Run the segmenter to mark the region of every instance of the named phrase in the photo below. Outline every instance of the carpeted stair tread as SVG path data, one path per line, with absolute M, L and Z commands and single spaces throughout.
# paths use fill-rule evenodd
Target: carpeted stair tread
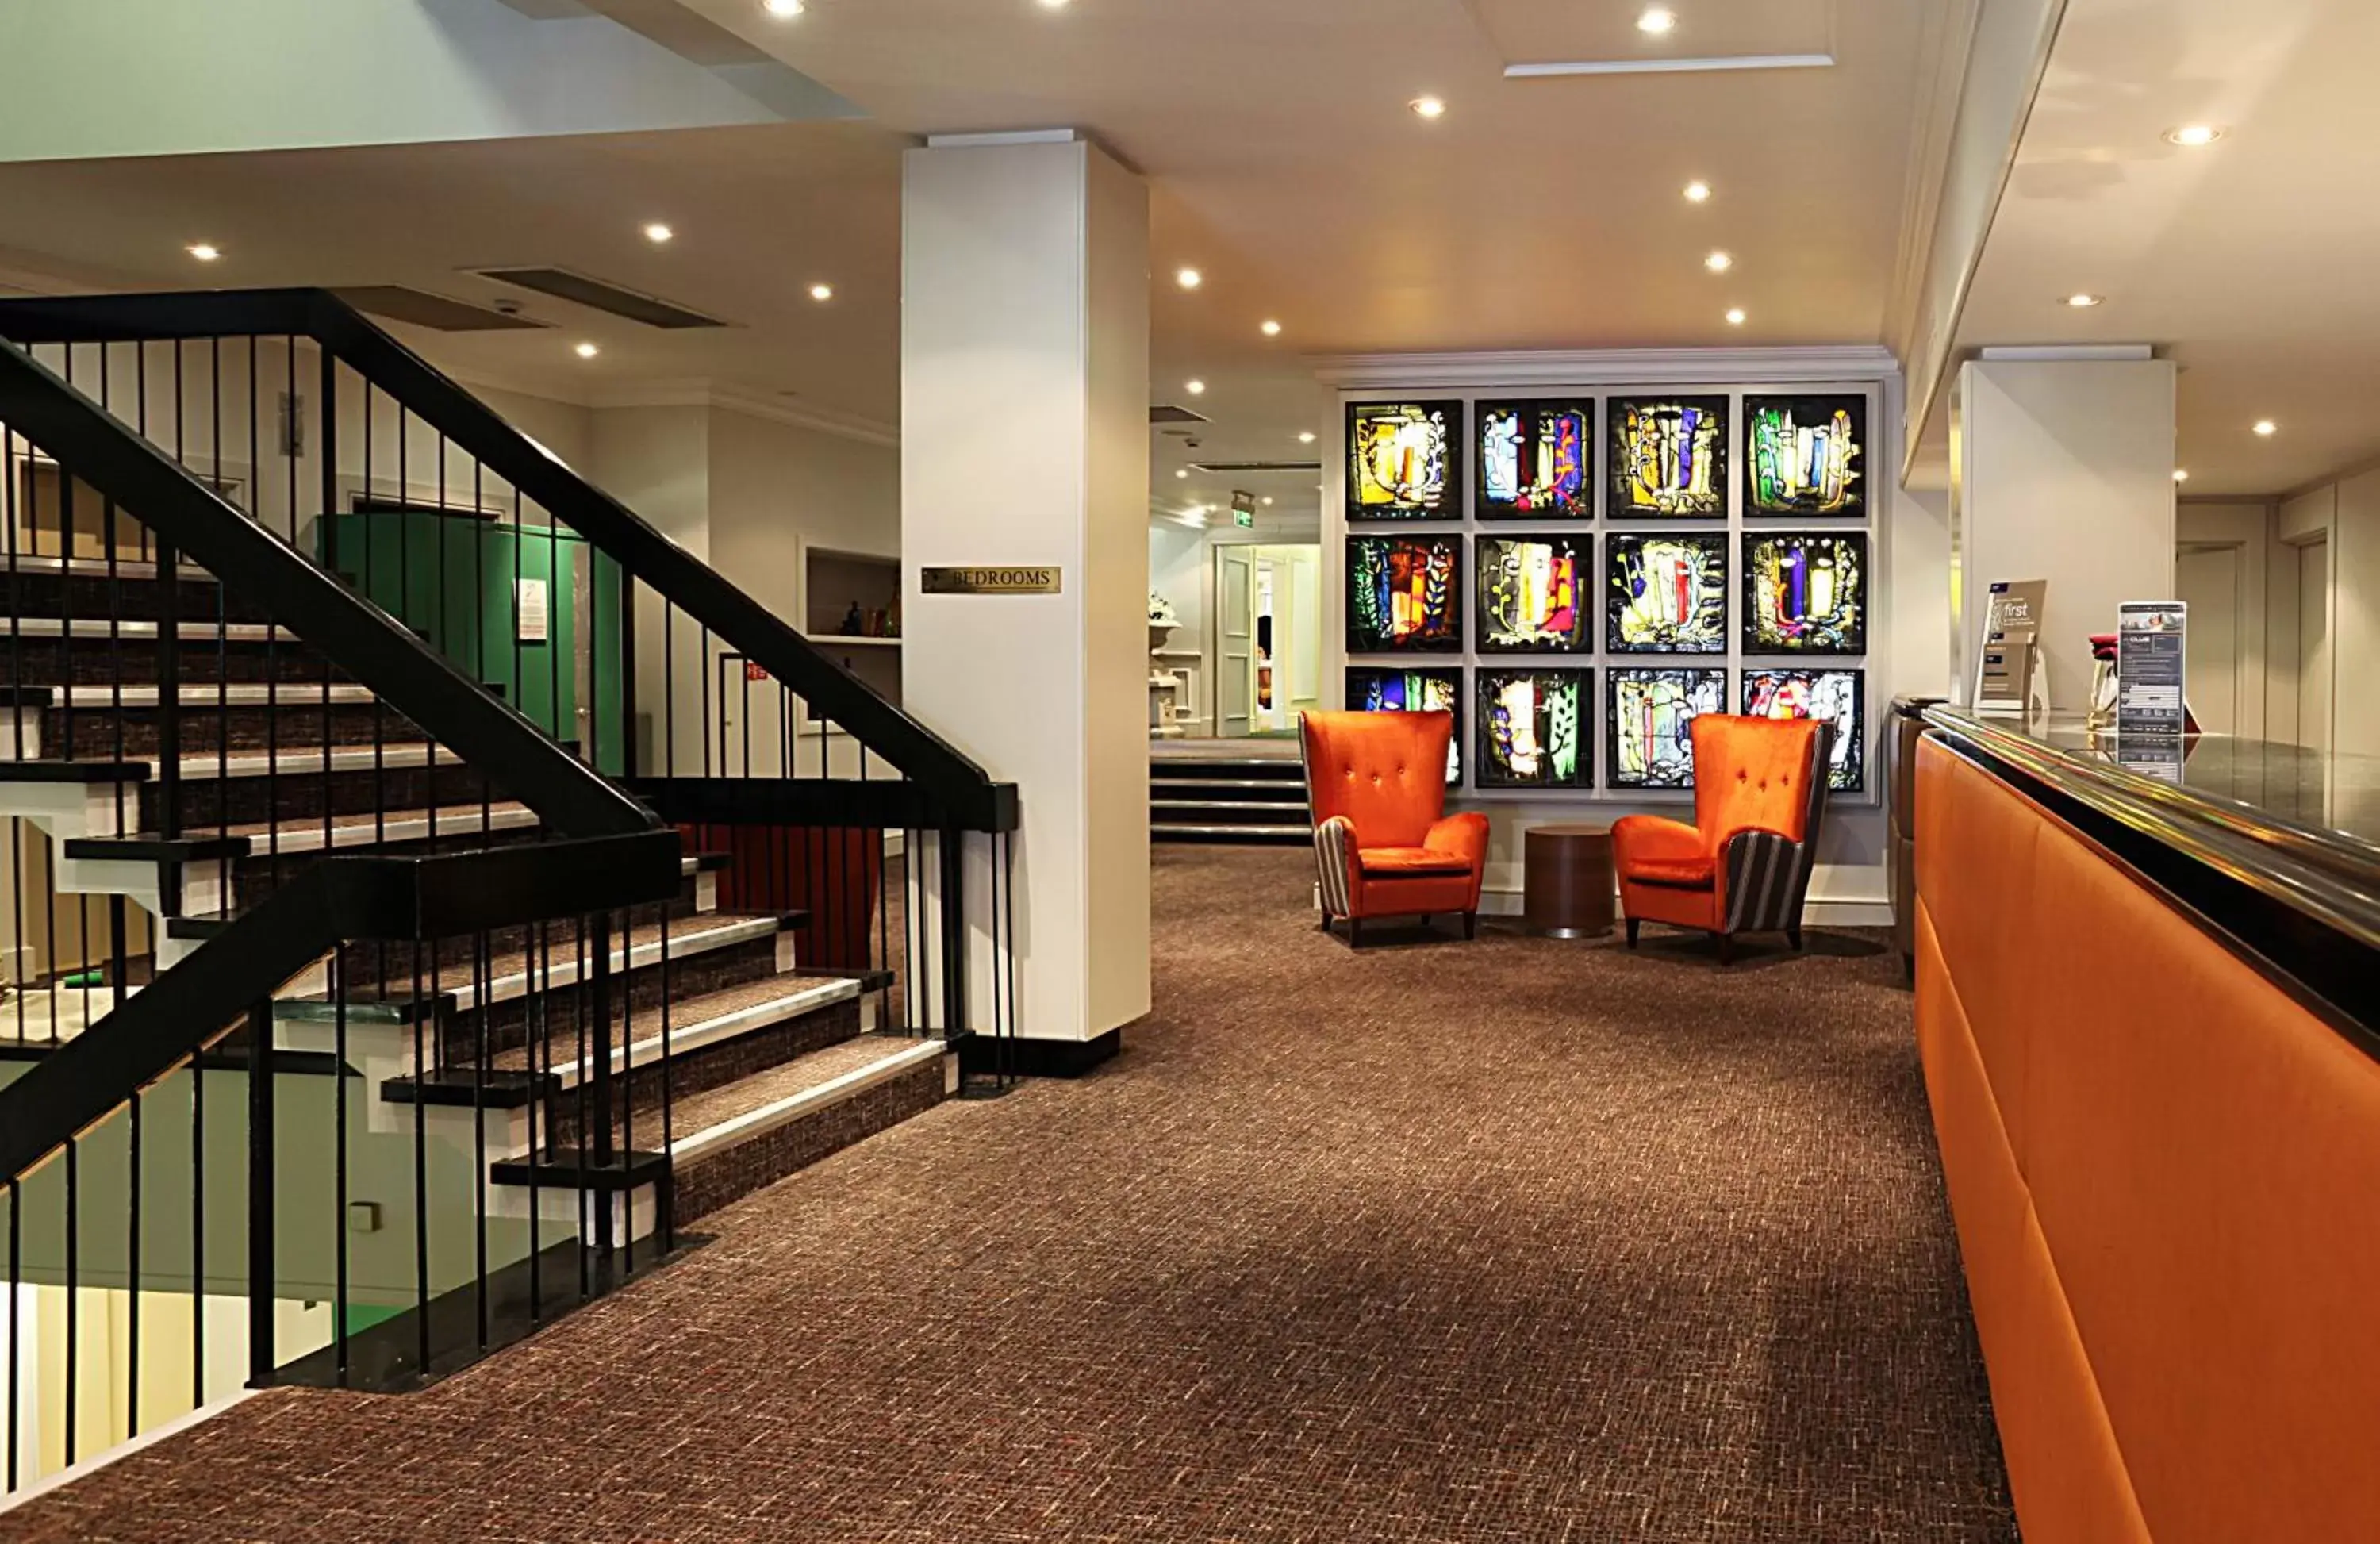
M 678 1098 L 673 1104 L 672 1136 L 676 1145 L 730 1121 L 767 1108 L 929 1044 L 941 1042 L 905 1036 L 865 1035 L 810 1052 L 716 1089 Z M 638 1135 L 640 1141 L 658 1137 L 640 1123 Z
M 674 1056 L 681 1048 L 677 1039 L 710 1022 L 824 988 L 847 987 L 850 983 L 839 978 L 808 977 L 793 972 L 674 1001 L 670 1008 Z M 562 1068 L 580 1060 L 581 1054 L 576 1034 L 554 1035 L 545 1043 L 509 1048 L 492 1055 L 490 1066 L 503 1070 Z M 658 1015 L 649 1010 L 637 1013 L 632 1027 L 637 1042 L 657 1041 L 662 1031 Z M 646 1064 L 646 1055 L 640 1048 L 637 1060 L 639 1070 Z M 618 1017 L 614 1016 L 613 1043 L 616 1049 Z

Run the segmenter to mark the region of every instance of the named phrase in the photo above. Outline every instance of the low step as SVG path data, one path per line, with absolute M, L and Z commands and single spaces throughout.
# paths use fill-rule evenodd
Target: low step
M 1163 823 L 1151 826 L 1152 837 L 1163 841 L 1305 845 L 1311 843 L 1311 830 L 1302 825 L 1212 823 L 1183 824 Z
M 681 1226 L 929 1108 L 956 1090 L 958 1059 L 941 1039 L 870 1034 L 821 1049 L 715 1090 L 674 1101 L 670 1152 L 675 1185 L 675 1221 Z
M 1236 811 L 1258 812 L 1282 820 L 1308 820 L 1308 808 L 1303 799 L 1293 801 L 1235 800 L 1167 797 L 1151 799 L 1151 810 L 1160 812 Z
M 375 700 L 373 692 L 364 686 L 297 682 L 183 682 L 175 696 L 184 708 L 244 707 L 293 707 L 368 703 Z M 38 708 L 68 707 L 78 710 L 156 708 L 163 699 L 163 688 L 155 683 L 85 684 L 68 686 L 35 685 L 0 687 L 0 707 Z

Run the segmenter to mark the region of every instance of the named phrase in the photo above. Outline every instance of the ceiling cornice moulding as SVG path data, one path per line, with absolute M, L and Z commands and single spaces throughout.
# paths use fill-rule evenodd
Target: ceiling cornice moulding
M 1343 389 L 1498 389 L 1526 386 L 1624 386 L 1652 384 L 1882 381 L 1898 373 L 1899 364 L 1888 350 L 1876 344 L 1766 348 L 1665 348 L 1587 350 L 1515 350 L 1454 354 L 1401 354 L 1325 358 L 1316 361 L 1316 377 L 1325 384 Z
M 657 382 L 604 391 L 590 405 L 600 409 L 673 407 L 700 407 L 722 410 L 868 444 L 891 447 L 900 444 L 898 427 L 859 416 L 798 406 L 758 393 L 698 379 Z

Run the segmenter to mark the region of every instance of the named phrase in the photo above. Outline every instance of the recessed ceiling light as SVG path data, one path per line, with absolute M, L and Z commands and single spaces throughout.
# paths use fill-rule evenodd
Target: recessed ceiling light
M 1636 25 L 1639 31 L 1655 35 L 1666 34 L 1675 28 L 1677 21 L 1676 14 L 1666 6 L 1656 6 L 1646 7 L 1637 18 Z
M 2269 437 L 2277 432 L 2277 425 L 2274 420 L 2261 419 L 2252 424 L 2252 432 L 2260 437 Z
M 203 262 L 212 262 L 216 261 L 222 256 L 221 249 L 210 243 L 201 242 L 188 246 L 186 249 L 192 258 Z
M 1297 437 L 1301 444 L 1312 444 L 1316 442 L 1317 436 L 1314 432 L 1302 432 Z
M 1261 499 L 1261 504 L 1266 506 L 1271 506 L 1274 503 L 1274 499 L 1270 496 L 1266 496 Z
M 1038 0 L 1038 4 L 1043 8 L 1054 10 L 1062 8 L 1068 4 L 1068 0 Z
M 2086 309 L 2095 307 L 2103 303 L 2104 297 L 2084 293 L 2077 293 L 2066 297 L 2063 302 L 2066 306 L 2075 309 Z
M 654 222 L 644 225 L 643 234 L 650 242 L 657 245 L 665 244 L 674 239 L 674 230 L 667 223 Z
M 1187 468 L 1177 468 L 1175 475 L 1178 480 L 1186 480 L 1190 475 Z
M 788 19 L 803 15 L 805 8 L 805 0 L 763 0 L 763 8 L 769 15 L 783 19 Z
M 1725 320 L 1730 325 L 1742 326 L 1747 319 L 1745 310 L 1741 308 L 1731 308 L 1725 314 Z
M 594 342 L 579 342 L 575 347 L 576 354 L 583 359 L 590 359 L 598 356 L 600 348 Z
M 814 301 L 823 302 L 831 299 L 834 292 L 831 286 L 822 282 L 811 284 L 808 292 Z
M 2173 480 L 2177 483 L 2186 482 L 2190 475 L 2186 468 L 2177 468 L 2173 474 Z
M 1410 110 L 1425 120 L 1435 120 L 1444 115 L 1448 108 L 1443 100 L 1437 97 L 1425 95 L 1412 100 L 1409 103 Z
M 1203 281 L 1203 275 L 1199 270 L 1194 267 L 1184 267 L 1178 270 L 1175 277 L 1178 287 L 1186 290 L 1194 290 L 1199 287 Z
M 1698 203 L 1706 201 L 1711 197 L 1711 188 L 1707 183 L 1698 180 L 1686 184 L 1682 194 L 1688 201 Z
M 2185 125 L 2168 130 L 2163 137 L 2168 141 L 2179 146 L 2196 148 L 2211 144 L 2222 137 L 2222 129 L 2210 125 Z
M 1723 250 L 1715 250 L 1708 254 L 1705 261 L 1706 268 L 1715 273 L 1725 272 L 1731 268 L 1733 260 L 1730 254 Z
M 1268 337 L 1279 335 L 1282 330 L 1282 324 L 1276 320 L 1268 319 L 1260 323 L 1260 332 Z
M 1203 380 L 1195 378 L 1185 382 L 1185 390 L 1191 395 L 1203 395 L 1207 388 Z

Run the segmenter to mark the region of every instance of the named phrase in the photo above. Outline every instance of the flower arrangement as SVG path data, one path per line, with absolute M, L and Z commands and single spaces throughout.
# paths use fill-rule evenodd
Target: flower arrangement
M 1178 616 L 1172 603 L 1162 596 L 1152 590 L 1148 595 L 1148 623 L 1150 627 L 1174 627 L 1180 626 Z

